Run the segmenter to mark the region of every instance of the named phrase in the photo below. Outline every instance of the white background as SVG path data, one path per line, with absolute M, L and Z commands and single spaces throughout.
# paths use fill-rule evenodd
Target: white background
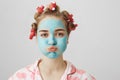
M 64 54 L 65 58 L 66 59 L 70 61 L 79 68 L 85 69 L 88 72 L 95 76 L 97 80 L 120 80 L 120 1 L 118 0 L 55 0 L 57 3 L 61 8 L 61 10 L 65 9 L 67 10 L 74 15 L 75 22 L 79 25 L 76 30 L 72 32 L 69 41 L 68 47 Z M 7 80 L 14 72 L 23 67 L 30 64 L 35 62 L 41 55 L 40 51 L 38 50 L 38 46 L 36 42 L 36 39 L 30 40 L 29 39 L 29 33 L 31 26 L 30 26 L 34 21 L 33 17 L 35 12 L 36 12 L 36 7 L 42 4 L 46 5 L 50 3 L 50 0 L 0 0 L 0 80 Z

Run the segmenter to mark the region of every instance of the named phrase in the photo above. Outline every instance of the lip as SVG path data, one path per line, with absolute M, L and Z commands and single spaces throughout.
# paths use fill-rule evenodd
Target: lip
M 49 47 L 48 47 L 47 51 L 48 49 L 48 52 L 56 52 L 57 51 L 57 47 L 53 46 Z

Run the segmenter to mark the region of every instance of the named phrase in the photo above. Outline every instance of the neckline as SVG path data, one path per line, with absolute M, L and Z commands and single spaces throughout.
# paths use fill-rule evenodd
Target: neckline
M 67 76 L 70 72 L 71 70 L 70 65 L 71 67 L 71 63 L 66 60 L 64 60 L 66 64 L 66 68 L 63 74 L 62 75 L 60 80 L 65 80 Z M 43 80 L 38 66 L 41 61 L 41 59 L 39 59 L 38 61 L 37 59 L 36 66 L 36 72 L 34 72 L 38 74 L 36 75 L 38 79 L 39 78 L 41 79 L 39 80 Z

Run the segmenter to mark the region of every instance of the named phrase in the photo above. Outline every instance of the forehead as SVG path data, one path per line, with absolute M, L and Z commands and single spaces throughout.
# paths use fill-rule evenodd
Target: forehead
M 60 28 L 65 29 L 65 25 L 62 19 L 57 17 L 55 17 L 49 16 L 51 17 L 46 17 L 40 21 L 39 25 L 38 26 L 38 30 L 46 29 L 48 30 L 51 29 L 49 30 Z

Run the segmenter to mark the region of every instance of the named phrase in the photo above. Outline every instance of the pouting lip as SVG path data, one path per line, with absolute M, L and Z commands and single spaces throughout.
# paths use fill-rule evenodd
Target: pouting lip
M 53 46 L 51 46 L 47 48 L 47 51 L 50 52 L 56 52 L 57 51 L 57 47 Z

